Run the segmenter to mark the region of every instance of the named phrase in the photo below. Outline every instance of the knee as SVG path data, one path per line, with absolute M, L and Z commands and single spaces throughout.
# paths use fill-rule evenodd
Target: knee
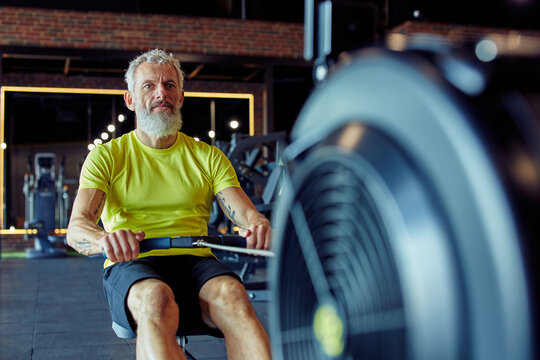
M 130 291 L 128 298 L 128 306 L 134 317 L 138 318 L 145 315 L 155 317 L 178 317 L 178 307 L 175 301 L 174 295 L 171 288 L 166 284 L 160 281 L 152 281 L 147 283 L 135 284 Z
M 235 316 L 250 315 L 254 312 L 252 305 L 242 284 L 234 279 L 228 279 L 220 283 L 216 290 L 216 295 L 213 302 L 214 309 L 226 313 L 234 314 Z

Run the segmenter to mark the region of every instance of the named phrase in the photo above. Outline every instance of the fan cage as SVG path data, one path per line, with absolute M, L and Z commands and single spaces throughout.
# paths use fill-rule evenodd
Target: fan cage
M 320 261 L 332 295 L 345 322 L 345 350 L 337 358 L 349 359 L 366 358 L 392 359 L 405 357 L 406 352 L 406 326 L 401 289 L 395 263 L 387 234 L 374 198 L 367 187 L 352 155 L 320 161 L 309 173 L 305 174 L 293 201 L 301 205 L 312 236 L 298 236 L 290 215 L 282 233 L 287 240 L 284 244 L 282 266 L 286 263 L 287 269 L 280 270 L 280 319 L 284 359 L 321 359 L 334 358 L 327 355 L 313 334 L 313 316 L 319 304 L 299 241 L 313 241 L 319 258 L 306 261 Z

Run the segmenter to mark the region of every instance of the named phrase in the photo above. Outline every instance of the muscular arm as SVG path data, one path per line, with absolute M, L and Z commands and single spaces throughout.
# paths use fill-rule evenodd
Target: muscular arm
M 79 252 L 86 255 L 100 254 L 105 251 L 107 258 L 115 262 L 128 261 L 137 258 L 139 251 L 139 241 L 144 240 L 144 232 L 133 233 L 131 230 L 118 230 L 112 233 L 108 233 L 98 226 L 97 222 L 101 215 L 106 199 L 106 195 L 103 191 L 96 189 L 80 189 L 74 202 L 67 234 L 67 241 L 70 246 Z
M 99 240 L 108 234 L 96 224 L 101 214 L 106 199 L 106 195 L 103 191 L 96 189 L 80 189 L 74 202 L 73 206 L 67 234 L 67 241 L 69 245 L 77 251 L 83 254 L 88 255 L 98 254 L 102 252 L 101 245 Z
M 249 198 L 241 188 L 232 187 L 223 190 L 216 195 L 219 203 L 226 216 L 236 225 L 241 228 L 239 232 L 240 235 L 246 237 L 247 247 L 259 249 L 269 249 L 271 237 L 271 228 L 269 220 L 260 213 L 257 210 Z

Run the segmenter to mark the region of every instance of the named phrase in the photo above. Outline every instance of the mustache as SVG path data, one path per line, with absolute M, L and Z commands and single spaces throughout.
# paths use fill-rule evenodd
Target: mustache
M 170 102 L 163 100 L 161 101 L 157 101 L 150 104 L 150 109 L 152 109 L 159 106 L 164 106 L 168 107 L 172 110 L 174 110 L 174 105 Z

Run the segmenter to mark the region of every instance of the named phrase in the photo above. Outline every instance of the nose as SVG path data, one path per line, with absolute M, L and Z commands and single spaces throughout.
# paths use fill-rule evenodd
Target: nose
M 160 84 L 156 87 L 155 94 L 156 99 L 161 100 L 166 99 L 167 95 L 167 93 L 166 88 L 164 84 Z

